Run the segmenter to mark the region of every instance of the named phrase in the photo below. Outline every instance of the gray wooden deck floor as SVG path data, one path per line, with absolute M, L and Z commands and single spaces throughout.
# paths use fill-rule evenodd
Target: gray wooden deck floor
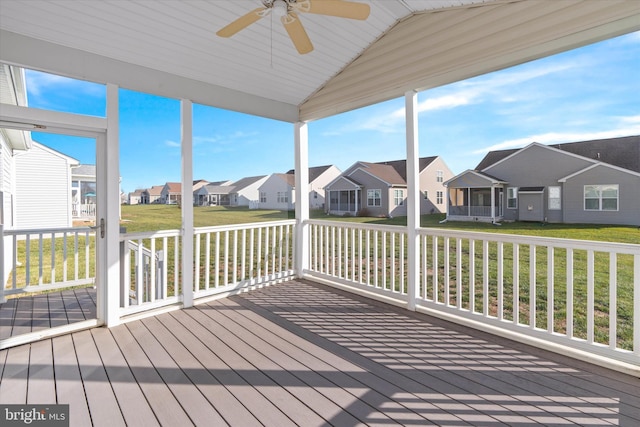
M 446 426 L 611 425 L 640 426 L 640 380 L 542 351 L 307 282 L 293 281 L 111 328 L 97 328 L 0 351 L 0 403 L 70 403 L 71 426 L 163 425 L 170 426 L 200 425 L 271 426 L 442 425 Z
M 96 318 L 96 290 L 92 287 L 77 289 L 9 299 L 4 303 L 0 305 L 0 339 L 3 339 L 27 333 L 40 331 L 44 329 Z

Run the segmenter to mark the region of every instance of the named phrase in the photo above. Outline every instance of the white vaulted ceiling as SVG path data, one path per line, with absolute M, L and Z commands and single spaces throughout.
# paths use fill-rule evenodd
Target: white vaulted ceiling
M 287 121 L 316 119 L 403 95 L 408 90 L 426 89 L 506 67 L 640 29 L 640 0 L 369 0 L 371 15 L 365 22 L 327 16 L 304 14 L 301 19 L 316 50 L 303 56 L 297 53 L 280 23 L 268 16 L 228 39 L 217 37 L 214 32 L 261 4 L 258 0 L 0 0 L 0 61 L 103 83 L 114 83 L 123 87 Z

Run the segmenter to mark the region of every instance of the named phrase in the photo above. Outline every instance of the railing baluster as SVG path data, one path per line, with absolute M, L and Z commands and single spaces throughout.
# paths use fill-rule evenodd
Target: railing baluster
M 617 346 L 617 255 L 614 251 L 609 254 L 609 329 L 609 347 L 614 350 Z
M 554 330 L 554 276 L 555 272 L 554 265 L 554 249 L 551 245 L 547 249 L 547 331 L 551 334 Z
M 356 236 L 355 229 L 351 229 L 351 269 L 352 275 L 351 280 L 356 281 L 356 267 L 361 276 L 361 267 L 360 263 L 356 263 Z M 361 248 L 361 229 L 359 229 L 358 241 L 358 248 L 362 249 Z
M 237 279 L 238 275 L 237 276 L 238 264 L 237 260 L 238 250 L 238 230 L 234 230 L 233 235 L 233 264 L 232 283 L 237 283 Z
M 457 237 L 456 242 L 456 305 L 457 309 L 462 309 L 462 239 Z
M 504 320 L 504 251 L 504 243 L 500 241 L 497 245 L 497 286 L 498 300 L 497 315 L 499 320 Z
M 475 313 L 475 240 L 471 239 L 469 241 L 469 310 L 471 313 Z
M 51 282 L 52 284 L 56 282 L 55 278 L 56 274 L 56 270 L 55 247 L 56 246 L 55 241 L 55 233 L 54 231 L 51 235 L 50 246 L 51 244 Z
M 77 230 L 74 234 L 74 280 L 78 280 L 79 278 L 79 244 L 78 233 Z
M 195 247 L 194 260 L 195 264 L 194 271 L 194 279 L 193 277 L 195 292 L 197 292 L 200 287 L 200 281 L 201 275 L 200 271 L 201 239 L 201 234 L 198 232 L 195 236 Z
M 205 264 L 204 268 L 205 272 L 204 285 L 205 290 L 209 290 L 211 283 L 210 277 L 211 275 L 211 233 L 206 231 L 205 238 Z
M 444 301 L 443 301 L 446 306 L 450 306 L 450 244 L 450 238 L 445 236 L 444 241 L 444 251 L 443 255 L 444 259 L 444 284 L 443 282 L 444 290 Z
M 31 262 L 30 249 L 31 244 L 30 241 L 30 234 L 26 234 L 25 243 L 26 246 L 25 251 L 26 251 L 25 258 L 25 266 L 26 268 L 25 273 L 26 275 L 25 286 L 29 286 L 31 282 L 30 279 Z M 17 254 L 17 247 L 14 246 L 15 250 L 14 250 Z M 3 288 L 4 287 L 5 283 L 2 283 Z M 14 277 L 15 275 L 15 269 L 14 271 Z
M 529 247 L 529 291 L 529 327 L 534 329 L 536 325 L 536 317 L 537 313 L 536 306 L 536 245 L 531 244 Z
M 67 231 L 63 232 L 63 282 L 67 281 L 68 264 L 67 255 Z
M 595 278 L 595 271 L 594 250 L 588 250 L 587 253 L 587 340 L 590 344 L 594 342 L 594 300 Z
M 219 275 L 220 277 L 220 232 L 216 232 L 215 247 L 215 270 L 214 268 L 215 277 L 214 284 L 215 288 L 218 288 L 220 284 Z
M 241 272 L 240 281 L 244 281 L 246 277 L 246 255 L 247 247 L 246 243 L 247 236 L 246 229 L 242 228 L 241 242 L 242 240 L 241 247 L 241 251 L 242 255 L 241 260 Z
M 230 231 L 226 230 L 224 236 L 224 276 L 223 284 L 224 286 L 228 285 L 229 281 L 229 275 L 228 277 L 229 267 L 229 232 Z
M 573 323 L 574 299 L 573 295 L 574 277 L 574 267 L 573 248 L 567 248 L 566 255 L 566 276 L 567 308 L 566 313 L 566 334 L 568 338 L 573 338 Z
M 150 277 L 150 290 L 149 301 L 153 302 L 156 298 L 158 289 L 157 290 L 156 275 L 156 261 L 155 238 L 151 238 L 150 245 L 150 271 L 149 269 Z
M 136 263 L 136 280 L 135 284 L 136 288 L 136 294 L 137 304 L 142 304 L 144 301 L 143 296 L 144 282 L 143 259 L 143 248 L 142 239 L 139 239 L 137 244 Z
M 428 283 L 428 254 L 427 250 L 428 246 L 428 236 L 426 235 L 421 236 L 422 248 L 422 298 L 426 300 L 428 299 L 428 293 L 427 289 Z
M 433 300 L 436 304 L 439 300 L 438 289 L 439 288 L 438 281 L 438 271 L 439 267 L 438 262 L 438 237 L 434 235 L 432 239 L 432 266 L 433 272 L 432 270 L 433 280 Z
M 401 294 L 406 295 L 407 291 L 405 288 L 405 234 L 400 232 L 400 255 L 399 259 L 400 269 L 400 290 Z
M 39 285 L 43 285 L 43 235 L 41 232 L 39 235 L 39 243 L 38 241 L 39 247 L 39 277 L 38 281 Z M 14 289 L 16 289 L 16 276 L 14 273 Z M 18 248 L 15 243 L 17 236 L 14 236 L 14 248 Z M 15 251 L 14 254 L 15 259 L 17 260 L 17 251 Z M 14 272 L 17 263 L 14 262 Z
M 249 273 L 250 283 L 255 283 L 255 278 L 256 276 L 254 274 L 256 270 L 255 271 L 254 262 L 254 239 L 255 235 L 254 228 L 250 228 L 249 239 Z
M 386 290 L 387 288 L 387 276 L 386 272 L 387 256 L 387 232 L 383 230 L 382 235 L 382 251 L 381 255 L 382 261 L 382 267 L 381 271 L 382 275 L 382 288 Z
M 483 240 L 483 313 L 484 317 L 489 316 L 489 240 Z
M 87 280 L 90 276 L 90 233 L 88 229 L 85 233 L 85 277 Z
M 640 253 L 635 253 L 633 260 L 634 265 L 633 282 L 633 308 L 634 306 L 633 321 L 634 326 L 633 335 L 633 353 L 640 358 L 640 284 Z
M 395 281 L 395 266 L 396 262 L 395 257 L 396 250 L 395 239 L 395 233 L 391 232 L 390 235 L 389 261 L 390 265 L 390 289 L 392 292 L 396 292 Z
M 163 265 L 162 272 L 163 273 L 162 280 L 162 298 L 166 298 L 168 295 L 168 267 L 167 263 L 168 259 L 168 238 L 163 236 L 163 258 L 162 267 Z
M 513 245 L 513 307 L 513 323 L 517 325 L 520 323 L 519 317 L 520 319 L 519 288 L 520 285 L 519 280 L 520 269 L 519 248 L 519 244 L 515 243 Z

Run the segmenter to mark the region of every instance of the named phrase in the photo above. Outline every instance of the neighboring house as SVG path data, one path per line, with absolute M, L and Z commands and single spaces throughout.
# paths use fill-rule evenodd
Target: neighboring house
M 295 178 L 294 174 L 276 173 L 269 175 L 259 188 L 259 209 L 294 210 L 294 200 Z
M 309 168 L 309 205 L 310 209 L 324 209 L 326 201 L 325 200 L 325 186 L 327 185 L 339 176 L 341 172 L 336 166 L 332 165 L 313 167 Z M 291 170 L 286 173 L 289 174 L 294 175 L 295 171 Z
M 96 213 L 96 165 L 91 165 L 81 164 L 72 168 L 72 180 L 71 184 L 72 198 L 72 216 L 76 219 L 95 219 Z
M 196 206 L 230 206 L 230 194 L 234 189 L 233 185 L 228 185 L 229 181 L 221 181 L 208 184 L 200 188 L 196 193 Z
M 131 205 L 143 204 L 144 196 L 145 189 L 137 189 L 134 191 L 129 193 L 128 196 L 128 204 Z
M 193 203 L 194 205 L 198 205 L 198 190 L 208 184 L 209 184 L 209 182 L 205 180 L 195 180 L 192 185 Z
M 325 187 L 329 200 L 325 209 L 327 213 L 339 215 L 387 216 L 406 216 L 407 212 L 406 207 L 407 189 L 406 174 L 406 160 L 399 160 L 375 163 L 358 161 Z M 421 214 L 445 212 L 445 191 L 444 182 L 454 175 L 441 157 L 436 156 L 420 158 L 418 163 L 419 177 L 419 188 L 422 195 L 420 202 L 420 210 Z
M 160 185 L 161 186 L 152 186 L 151 188 L 143 190 L 141 197 L 141 204 L 154 204 L 161 203 L 162 193 L 164 186 Z
M 231 204 L 235 206 L 248 206 L 253 208 L 259 206 L 259 188 L 265 183 L 268 178 L 265 174 L 261 176 L 246 177 L 237 181 L 232 184 L 234 188 L 231 199 Z
M 489 152 L 474 170 L 468 170 L 447 181 L 449 205 L 447 220 L 508 221 L 537 221 L 541 222 L 640 225 L 640 135 L 618 138 L 550 145 L 533 143 L 523 148 Z
M 182 199 L 182 188 L 181 183 L 177 182 L 167 182 L 163 187 L 161 192 L 160 203 L 165 204 L 180 204 Z
M 34 141 L 30 150 L 15 156 L 15 196 L 16 210 L 15 225 L 18 229 L 71 227 L 73 223 L 72 210 L 72 168 L 79 165 L 78 161 L 72 158 Z

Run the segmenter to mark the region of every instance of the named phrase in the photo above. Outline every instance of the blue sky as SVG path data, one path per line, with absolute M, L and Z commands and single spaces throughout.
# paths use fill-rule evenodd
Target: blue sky
M 640 31 L 554 56 L 420 93 L 418 97 L 420 156 L 441 155 L 455 174 L 475 167 L 488 151 L 521 147 L 533 142 L 551 144 L 640 134 Z M 194 104 L 194 179 L 205 179 L 209 181 L 235 180 L 248 176 L 285 172 L 293 167 L 293 125 Z M 126 192 L 180 180 L 180 101 L 124 90 L 120 91 L 120 133 L 122 190 Z M 400 98 L 314 122 L 309 123 L 309 162 L 311 166 L 334 164 L 343 170 L 359 160 L 372 162 L 405 158 L 404 99 Z M 29 71 L 27 77 L 29 106 L 100 116 L 105 116 L 105 86 Z M 93 141 L 34 133 L 32 138 L 90 165 L 96 162 Z

